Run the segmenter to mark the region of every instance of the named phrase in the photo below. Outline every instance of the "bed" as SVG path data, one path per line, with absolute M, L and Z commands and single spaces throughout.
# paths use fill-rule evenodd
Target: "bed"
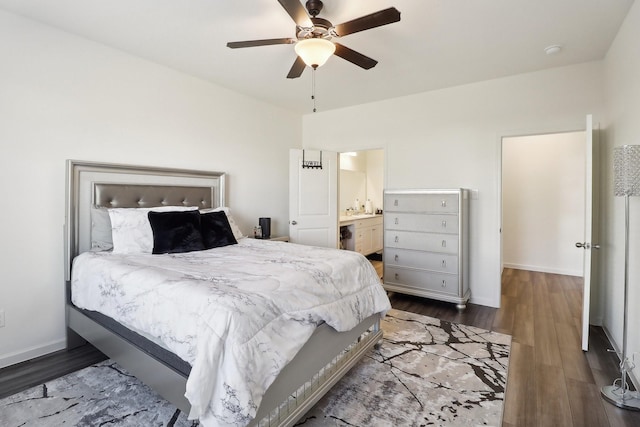
M 109 209 L 133 210 L 179 206 L 190 211 L 221 210 L 225 205 L 225 177 L 223 173 L 96 163 L 68 160 L 67 165 L 67 206 L 65 222 L 65 260 L 67 343 L 70 348 L 89 342 L 193 418 L 198 417 L 204 425 L 291 426 L 315 404 L 367 351 L 381 340 L 380 320 L 389 306 L 384 290 L 352 282 L 369 281 L 366 268 L 338 290 L 345 301 L 328 301 L 325 293 L 337 279 L 328 275 L 344 263 L 355 263 L 345 271 L 366 260 L 358 254 L 335 250 L 305 247 L 283 242 L 264 242 L 249 238 L 239 239 L 237 244 L 184 254 L 126 256 L 123 264 L 113 264 L 121 255 L 109 250 L 111 225 L 106 220 Z M 187 288 L 200 287 L 203 292 L 211 292 L 201 282 L 212 281 L 202 264 L 215 264 L 217 273 L 224 266 L 231 270 L 222 282 L 233 281 L 243 275 L 242 298 L 249 303 L 225 305 L 207 325 L 236 324 L 238 319 L 225 311 L 230 305 L 254 326 L 216 330 L 207 335 L 186 330 L 185 337 L 198 336 L 197 342 L 186 344 L 180 337 L 167 339 L 167 330 L 158 330 L 164 323 L 161 317 L 152 319 L 150 330 L 138 324 L 131 312 L 139 308 L 123 298 L 126 309 L 110 309 L 103 289 L 113 289 L 124 277 L 133 281 L 112 293 L 125 298 L 125 289 L 145 282 L 161 268 L 173 271 L 175 262 L 186 262 L 192 267 L 169 278 L 173 295 L 164 301 L 184 300 L 189 310 L 198 305 L 197 299 L 177 298 Z M 235 354 L 264 354 L 268 360 L 254 357 L 262 367 L 243 366 L 243 357 L 212 356 L 205 350 L 212 336 L 217 342 L 224 331 L 251 336 L 222 344 L 225 351 L 240 341 L 244 347 Z M 286 305 L 281 313 L 280 296 L 264 289 L 270 286 L 296 296 L 303 306 Z M 317 277 L 311 289 L 284 284 L 285 276 L 301 281 L 299 274 Z M 287 330 L 278 337 L 267 337 L 253 344 L 253 337 L 269 330 Z M 305 343 L 291 346 L 283 338 L 299 330 Z M 257 316 L 247 309 L 258 301 L 268 301 L 269 309 L 259 308 Z M 252 284 L 247 285 L 245 277 L 251 277 L 261 288 L 256 297 Z M 100 282 L 100 291 L 84 290 L 79 285 L 92 286 L 92 282 Z M 215 300 L 225 301 L 225 294 L 216 288 Z M 207 305 L 193 316 L 213 312 Z M 185 283 L 186 288 L 174 288 L 176 282 L 182 285 L 186 278 L 196 281 Z M 245 253 L 254 260 L 245 269 Z M 163 301 L 145 305 L 163 308 Z M 313 258 L 323 260 L 318 266 L 310 263 Z M 143 295 L 155 293 L 156 285 L 146 285 L 152 292 Z M 253 324 L 266 318 L 266 325 Z M 102 265 L 102 274 L 92 269 Z M 214 390 L 228 390 L 224 396 Z M 90 303 L 93 292 L 98 299 Z M 115 281 L 105 286 L 106 279 Z

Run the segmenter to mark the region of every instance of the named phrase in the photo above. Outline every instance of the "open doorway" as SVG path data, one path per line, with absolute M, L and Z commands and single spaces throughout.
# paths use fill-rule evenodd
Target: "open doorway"
M 383 222 L 382 212 L 383 204 L 384 178 L 384 149 L 340 153 L 339 160 L 339 171 L 338 197 L 340 240 L 340 248 L 359 252 L 366 256 L 373 264 L 380 277 L 382 276 Z
M 585 164 L 586 160 L 585 131 L 541 135 L 506 137 L 502 139 L 502 226 L 503 268 L 509 268 L 576 276 L 582 276 L 584 267 L 583 252 L 575 249 L 575 243 L 583 240 L 585 220 Z

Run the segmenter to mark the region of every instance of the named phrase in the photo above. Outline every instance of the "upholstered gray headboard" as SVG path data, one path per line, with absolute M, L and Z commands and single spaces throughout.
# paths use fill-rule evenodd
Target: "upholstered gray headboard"
M 96 234 L 104 234 L 105 223 L 109 225 L 107 208 L 173 206 L 196 206 L 200 209 L 225 206 L 225 173 L 101 163 L 86 162 L 67 160 L 67 179 L 65 229 L 65 280 L 69 281 L 71 264 L 75 256 L 92 248 L 92 242 L 107 238 Z

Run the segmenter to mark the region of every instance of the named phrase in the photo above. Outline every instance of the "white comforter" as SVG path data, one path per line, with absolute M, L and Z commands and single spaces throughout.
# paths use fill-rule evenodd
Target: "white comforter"
M 72 273 L 72 301 L 77 307 L 98 311 L 122 323 L 158 338 L 166 347 L 192 365 L 192 371 L 187 381 L 186 396 L 193 407 L 189 418 L 199 418 L 203 426 L 245 425 L 253 419 L 265 391 L 278 374 L 310 337 L 317 325 L 323 321 L 339 331 L 349 330 L 371 314 L 387 311 L 391 307 L 374 269 L 364 257 L 353 252 L 244 238 L 239 244 L 205 251 L 168 255 L 118 255 L 107 252 L 86 252 L 75 258 Z

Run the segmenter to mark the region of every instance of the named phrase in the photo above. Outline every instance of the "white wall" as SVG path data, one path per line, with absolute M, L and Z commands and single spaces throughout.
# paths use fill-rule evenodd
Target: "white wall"
M 72 159 L 221 171 L 228 172 L 228 203 L 244 232 L 249 233 L 262 215 L 273 218 L 273 234 L 286 233 L 288 228 L 288 149 L 301 146 L 301 117 L 175 71 L 28 20 L 0 11 L 0 181 L 2 186 L 1 261 L 0 308 L 6 311 L 6 326 L 0 329 L 0 367 L 64 347 L 64 325 L 63 230 L 65 198 L 65 159 Z
M 600 276 L 601 282 L 605 286 L 601 297 L 604 302 L 604 326 L 613 338 L 619 349 L 622 349 L 624 272 L 624 198 L 613 196 L 613 180 L 612 151 L 614 146 L 633 144 L 640 144 L 640 42 L 640 2 L 634 2 L 621 28 L 604 61 L 606 105 L 608 116 L 605 126 L 605 143 L 602 149 L 602 161 L 603 177 L 601 189 L 602 219 L 600 255 L 604 261 Z M 640 264 L 640 197 L 631 197 L 630 202 L 630 244 L 628 354 L 640 353 Z M 640 380 L 640 366 L 634 370 L 635 378 Z
M 503 267 L 577 276 L 583 276 L 584 252 L 575 248 L 575 243 L 584 241 L 585 207 L 585 132 L 573 132 L 504 138 L 502 147 Z
M 469 188 L 477 191 L 477 198 L 471 199 L 470 244 L 470 282 L 472 302 L 497 307 L 500 301 L 500 187 L 500 144 L 502 136 L 584 130 L 586 113 L 600 114 L 603 107 L 602 62 L 593 62 L 488 81 L 337 110 L 305 115 L 303 119 L 303 143 L 305 147 L 340 151 L 385 148 L 386 188 Z

